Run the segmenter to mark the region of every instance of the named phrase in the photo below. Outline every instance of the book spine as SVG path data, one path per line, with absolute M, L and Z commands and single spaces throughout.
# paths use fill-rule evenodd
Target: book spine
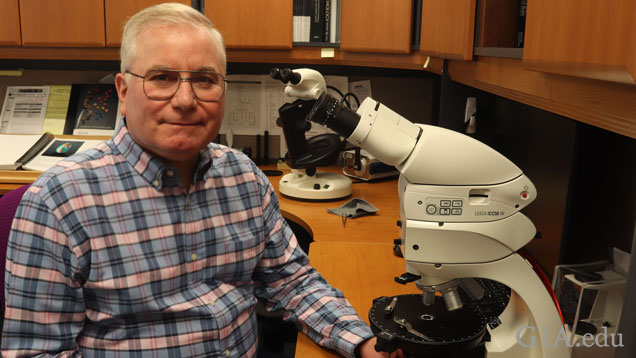
M 336 43 L 340 43 L 341 24 L 342 12 L 342 0 L 337 0 L 337 7 L 336 26 Z
M 325 24 L 324 19 L 324 4 L 325 0 L 311 0 L 311 15 L 310 38 L 310 42 L 324 42 L 324 28 Z
M 300 2 L 300 25 L 301 31 L 300 42 L 310 42 L 311 13 L 310 2 L 313 0 L 296 0 Z
M 31 160 L 41 151 L 54 139 L 54 134 L 47 132 L 42 135 L 34 145 L 21 157 L 15 163 L 18 168 L 23 165 L 27 163 Z
M 514 48 L 523 48 L 524 46 L 525 28 L 526 16 L 527 0 L 519 0 L 519 5 L 516 22 L 515 37 L 515 43 Z
M 330 21 L 331 15 L 331 0 L 324 0 L 325 3 L 324 8 L 325 8 L 324 15 L 324 32 L 323 41 L 325 42 L 329 42 L 330 40 L 330 33 L 331 27 L 330 29 L 331 19 Z
M 301 21 L 302 15 L 302 6 L 303 0 L 294 0 L 293 3 L 293 42 L 302 42 L 302 29 L 301 25 L 302 25 Z
M 413 23 L 412 32 L 412 48 L 415 50 L 419 50 L 421 42 L 421 32 L 422 10 L 422 0 L 413 0 L 413 18 L 412 25 Z
M 329 28 L 330 26 L 329 37 L 325 40 L 331 43 L 337 43 L 337 24 L 339 16 L 340 16 L 338 7 L 340 0 L 327 0 L 331 2 L 330 11 L 330 15 Z

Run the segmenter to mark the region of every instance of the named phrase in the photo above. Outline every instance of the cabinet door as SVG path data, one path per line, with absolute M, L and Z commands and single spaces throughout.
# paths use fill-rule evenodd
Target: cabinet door
M 206 0 L 205 5 L 205 15 L 210 19 L 223 35 L 227 48 L 280 49 L 292 49 L 292 32 L 293 0 Z
M 0 2 L 0 13 L 3 14 L 3 19 L 0 23 L 0 45 L 20 45 L 21 41 L 20 36 L 19 11 L 18 0 L 6 0 Z
M 105 0 L 106 45 L 109 47 L 117 47 L 121 45 L 121 39 L 124 25 L 128 18 L 144 8 L 161 3 L 168 2 L 179 2 L 187 5 L 191 5 L 191 0 L 115 0 Z
M 412 0 L 341 0 L 341 40 L 340 49 L 344 51 L 372 52 L 383 53 L 407 53 L 411 52 L 412 24 Z
M 604 1 L 592 0 L 531 0 L 527 6 L 523 62 L 525 67 L 533 70 L 628 83 L 635 83 L 636 73 L 636 26 L 633 18 L 636 13 L 636 3 L 632 0 L 608 0 Z
M 20 0 L 20 14 L 22 33 L 22 45 L 27 46 L 52 46 L 75 47 L 103 47 L 105 43 L 104 18 L 104 0 Z
M 422 53 L 435 56 L 449 59 L 468 60 L 472 59 L 474 43 L 474 32 L 476 0 L 422 0 L 422 15 L 420 49 Z

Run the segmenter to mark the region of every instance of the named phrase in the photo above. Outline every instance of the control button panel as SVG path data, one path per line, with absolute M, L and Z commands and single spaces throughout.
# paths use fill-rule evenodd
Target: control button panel
M 463 212 L 463 200 L 451 199 L 429 199 L 427 201 L 426 210 L 427 214 L 431 215 L 454 216 L 461 216 Z

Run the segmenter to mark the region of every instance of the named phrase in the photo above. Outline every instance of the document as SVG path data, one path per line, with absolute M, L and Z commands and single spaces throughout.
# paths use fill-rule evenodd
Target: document
M 0 119 L 0 133 L 25 134 L 41 134 L 43 130 L 43 126 L 44 118 L 47 106 L 50 86 L 8 86 Z
M 63 134 L 69 103 L 71 92 L 71 85 L 51 85 L 50 88 L 49 96 L 44 119 L 43 132 L 50 132 L 53 134 Z
M 245 135 L 252 135 L 261 134 L 265 130 L 264 111 L 265 94 L 263 88 L 262 76 L 240 75 L 229 75 L 225 103 L 225 111 L 224 118 L 221 129 L 221 133 L 225 134 L 230 129 L 234 134 Z

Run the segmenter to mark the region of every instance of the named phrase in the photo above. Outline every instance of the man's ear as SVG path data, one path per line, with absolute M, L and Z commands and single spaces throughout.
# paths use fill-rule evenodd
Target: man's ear
M 118 73 L 115 77 L 115 83 L 118 96 L 120 103 L 120 111 L 122 116 L 126 116 L 126 98 L 128 87 L 126 79 L 126 75 L 122 73 Z

